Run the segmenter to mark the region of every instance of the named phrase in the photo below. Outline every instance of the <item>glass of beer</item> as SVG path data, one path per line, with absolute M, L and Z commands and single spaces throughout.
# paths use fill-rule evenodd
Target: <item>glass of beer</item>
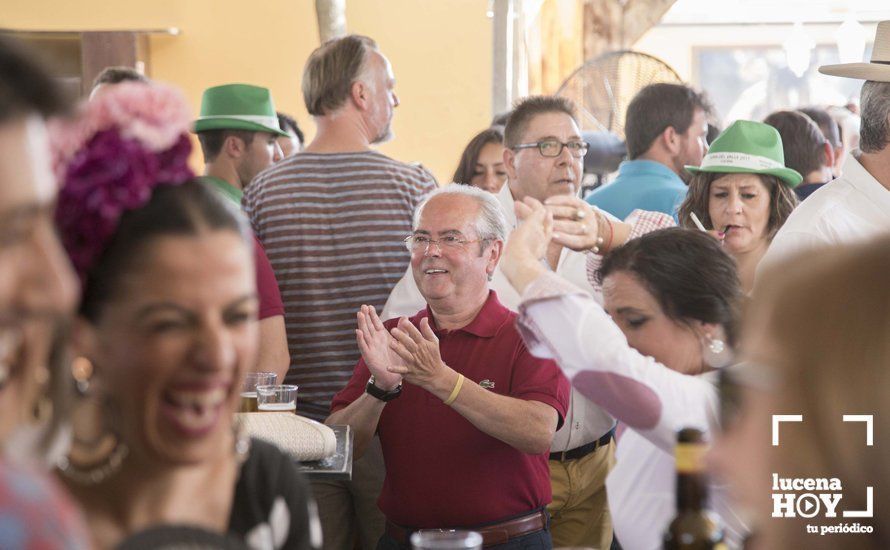
M 291 412 L 296 413 L 296 406 L 298 385 L 259 385 L 257 388 L 257 403 L 259 412 Z
M 243 384 L 239 412 L 258 412 L 257 395 L 257 386 L 274 384 L 276 380 L 276 374 L 269 372 L 251 372 L 246 375 Z

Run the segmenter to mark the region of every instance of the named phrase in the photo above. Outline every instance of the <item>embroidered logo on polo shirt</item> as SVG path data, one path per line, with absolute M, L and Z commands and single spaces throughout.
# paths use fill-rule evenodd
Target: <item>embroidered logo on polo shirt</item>
M 485 389 L 494 389 L 495 387 L 495 382 L 488 379 L 484 379 L 486 380 L 483 380 L 479 383 L 480 387 L 484 388 Z

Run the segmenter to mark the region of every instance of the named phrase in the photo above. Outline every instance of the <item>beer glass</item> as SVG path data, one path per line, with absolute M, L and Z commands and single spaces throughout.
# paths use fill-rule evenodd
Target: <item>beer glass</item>
M 241 394 L 241 399 L 239 408 L 239 412 L 258 412 L 257 393 L 257 386 L 274 384 L 276 380 L 276 374 L 269 372 L 251 372 L 246 375 L 243 384 Z
M 483 539 L 480 533 L 474 531 L 429 529 L 427 530 L 419 530 L 412 534 L 410 538 L 411 545 L 414 549 L 421 550 L 478 550 L 482 548 Z
M 294 385 L 257 385 L 257 403 L 259 412 L 291 412 L 296 413 L 296 403 L 298 386 Z

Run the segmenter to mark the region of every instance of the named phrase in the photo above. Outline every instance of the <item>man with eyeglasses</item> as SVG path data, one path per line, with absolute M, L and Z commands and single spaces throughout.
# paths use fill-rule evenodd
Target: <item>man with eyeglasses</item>
M 589 205 L 577 197 L 583 170 L 583 157 L 587 147 L 574 117 L 575 109 L 570 100 L 551 96 L 533 96 L 520 101 L 513 110 L 505 129 L 505 166 L 509 179 L 496 196 L 510 231 L 518 225 L 513 203 L 531 197 L 547 204 L 558 223 L 593 224 L 595 213 Z M 573 390 L 565 424 L 555 435 L 551 447 L 550 466 L 553 500 L 549 508 L 554 546 L 580 546 L 608 548 L 612 539 L 611 521 L 607 507 L 605 479 L 614 461 L 613 418 Z M 553 243 L 549 247 L 546 260 L 549 267 L 589 295 L 599 295 L 587 279 L 586 255 Z M 425 303 L 410 271 L 392 291 L 381 316 L 384 320 L 415 313 Z M 498 267 L 491 274 L 491 285 L 504 305 L 512 310 L 517 308 L 520 297 Z
M 498 201 L 490 194 L 475 187 L 455 185 L 437 191 L 416 210 L 413 233 L 405 240 L 411 253 L 411 273 L 427 306 L 410 316 L 381 323 L 373 307 L 361 306 L 356 337 L 362 356 L 346 388 L 334 397 L 329 424 L 349 424 L 355 432 L 356 457 L 363 452 L 376 431 L 380 436 L 386 467 L 386 476 L 379 504 L 387 519 L 386 532 L 376 548 L 409 548 L 409 537 L 415 530 L 467 528 L 481 533 L 484 545 L 511 548 L 552 548 L 545 508 L 551 497 L 547 455 L 554 432 L 564 420 L 570 386 L 554 361 L 534 358 L 523 343 L 515 325 L 516 313 L 503 306 L 489 284 L 504 246 L 508 226 Z

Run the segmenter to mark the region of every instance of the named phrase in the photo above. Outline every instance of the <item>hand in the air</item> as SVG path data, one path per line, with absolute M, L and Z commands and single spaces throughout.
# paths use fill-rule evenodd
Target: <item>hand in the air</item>
M 401 375 L 387 369 L 392 366 L 402 366 L 404 363 L 399 355 L 394 352 L 390 344 L 393 340 L 393 336 L 387 331 L 376 312 L 374 306 L 362 305 L 357 314 L 357 321 L 356 340 L 363 358 L 375 380 L 375 386 L 385 390 L 393 389 L 401 383 Z

